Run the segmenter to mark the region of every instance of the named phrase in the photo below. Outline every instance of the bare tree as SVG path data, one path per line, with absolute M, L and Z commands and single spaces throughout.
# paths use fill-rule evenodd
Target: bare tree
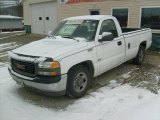
M 23 0 L 16 0 L 16 5 L 19 6 L 23 6 L 22 1 Z
M 15 1 L 16 3 L 18 16 L 23 17 L 23 5 L 22 0 L 17 0 Z

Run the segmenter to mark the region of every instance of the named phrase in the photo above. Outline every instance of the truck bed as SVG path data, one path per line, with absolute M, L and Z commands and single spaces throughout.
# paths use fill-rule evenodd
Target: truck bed
M 120 28 L 122 29 L 122 33 L 126 35 L 126 34 L 130 34 L 138 32 L 140 32 L 145 31 L 150 29 L 148 28 L 142 28 L 144 29 L 138 28 Z
M 138 52 L 139 48 L 139 45 L 143 42 L 145 41 L 146 46 L 145 47 L 147 50 L 150 47 L 151 43 L 151 29 L 147 28 L 142 29 L 136 28 L 122 28 L 122 33 L 125 40 L 127 50 L 126 53 L 126 60 L 130 60 L 131 58 L 131 56 L 136 56 Z

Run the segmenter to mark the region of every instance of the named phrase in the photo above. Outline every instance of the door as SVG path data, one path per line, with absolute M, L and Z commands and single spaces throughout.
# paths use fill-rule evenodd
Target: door
M 56 8 L 57 4 L 56 2 L 48 2 L 50 3 L 46 3 L 44 6 L 45 9 L 43 9 L 44 11 L 44 27 L 45 25 L 44 30 L 44 34 L 46 34 L 47 35 L 49 31 L 52 31 L 57 24 L 57 6 Z
M 39 34 L 45 34 L 47 35 L 49 31 L 53 30 L 57 23 L 57 3 L 55 2 L 47 2 L 45 3 L 32 4 L 31 7 L 31 25 L 32 33 Z
M 120 65 L 124 61 L 125 57 L 125 43 L 122 35 L 120 38 L 118 35 L 117 29 L 113 20 L 111 19 L 109 20 L 104 20 L 102 23 L 99 35 L 102 35 L 103 32 L 111 32 L 114 37 L 114 39 L 109 41 L 102 42 L 98 42 L 97 49 L 98 61 L 98 65 L 100 74 L 116 66 Z
M 43 34 L 44 32 L 44 21 L 43 10 L 41 4 L 35 4 L 31 5 L 31 29 L 32 33 L 39 34 Z

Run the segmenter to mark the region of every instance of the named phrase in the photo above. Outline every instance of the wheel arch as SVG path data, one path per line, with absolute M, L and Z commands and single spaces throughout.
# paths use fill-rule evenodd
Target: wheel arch
M 91 77 L 95 76 L 94 75 L 94 69 L 93 62 L 90 60 L 86 60 L 88 61 L 84 61 L 74 65 L 69 68 L 68 72 L 74 68 L 75 67 L 79 65 L 83 65 L 83 66 L 87 67 L 91 74 Z
M 140 43 L 140 46 L 143 46 L 145 50 L 147 46 L 147 41 L 144 41 Z

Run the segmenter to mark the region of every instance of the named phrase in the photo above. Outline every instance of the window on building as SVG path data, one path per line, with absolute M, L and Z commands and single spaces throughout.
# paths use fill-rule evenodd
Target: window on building
M 90 13 L 90 15 L 99 15 L 100 14 L 99 10 L 91 10 Z
M 158 8 L 142 8 L 141 23 L 141 27 L 144 28 L 159 29 L 160 29 L 160 7 L 156 7 Z
M 112 11 L 112 15 L 117 18 L 117 19 L 119 22 L 121 27 L 127 27 L 128 19 L 128 8 L 121 8 L 119 9 L 113 9 Z

